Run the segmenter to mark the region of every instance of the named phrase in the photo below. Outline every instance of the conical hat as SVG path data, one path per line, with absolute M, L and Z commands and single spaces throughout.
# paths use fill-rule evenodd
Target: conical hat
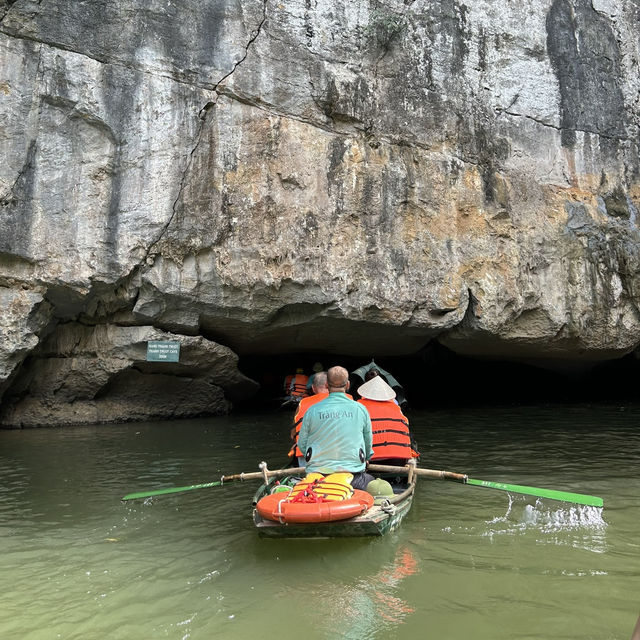
M 379 376 L 375 376 L 367 382 L 360 386 L 357 391 L 359 395 L 367 399 L 381 401 L 386 401 L 394 399 L 396 395 L 395 391 Z

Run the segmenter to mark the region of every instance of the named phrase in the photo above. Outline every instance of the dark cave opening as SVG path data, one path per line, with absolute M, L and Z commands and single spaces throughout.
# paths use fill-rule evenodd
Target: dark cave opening
M 640 378 L 640 360 L 633 354 L 617 359 L 586 366 L 582 363 L 563 362 L 560 366 L 553 368 L 514 361 L 469 357 L 457 354 L 434 341 L 415 354 L 400 356 L 377 356 L 373 353 L 368 357 L 319 352 L 297 352 L 264 355 L 246 354 L 240 358 L 239 367 L 241 372 L 260 383 L 260 390 L 253 398 L 236 407 L 240 410 L 263 409 L 267 406 L 277 407 L 282 394 L 284 377 L 301 367 L 307 375 L 311 375 L 313 364 L 320 361 L 326 369 L 334 365 L 344 366 L 351 372 L 374 359 L 376 363 L 393 375 L 404 388 L 409 407 L 415 409 L 434 409 L 463 406 L 535 405 L 585 403 L 631 403 L 639 401 L 638 382 Z

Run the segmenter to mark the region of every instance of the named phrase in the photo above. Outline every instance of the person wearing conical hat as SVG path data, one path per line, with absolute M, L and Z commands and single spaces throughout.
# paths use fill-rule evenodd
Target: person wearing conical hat
M 396 393 L 380 376 L 375 376 L 359 387 L 357 391 L 361 398 L 358 402 L 366 408 L 370 416 L 372 427 L 373 451 L 372 462 L 404 466 L 409 458 L 418 458 L 420 454 L 414 444 L 410 433 L 408 420 L 395 401 Z

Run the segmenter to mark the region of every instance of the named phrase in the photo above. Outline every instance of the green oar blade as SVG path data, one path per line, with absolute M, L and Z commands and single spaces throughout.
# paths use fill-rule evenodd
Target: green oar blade
M 141 492 L 131 493 L 126 495 L 121 499 L 124 501 L 144 498 L 167 494 L 183 492 L 191 490 L 212 487 L 223 484 L 219 481 L 212 482 L 181 487 L 175 487 L 163 489 Z
M 467 478 L 466 483 L 468 484 L 501 490 L 516 493 L 524 494 L 583 505 L 599 507 L 603 507 L 603 500 L 599 497 L 587 495 L 526 486 L 517 485 Z

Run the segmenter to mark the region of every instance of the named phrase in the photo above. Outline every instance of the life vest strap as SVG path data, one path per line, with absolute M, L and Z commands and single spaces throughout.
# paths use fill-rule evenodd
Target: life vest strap
M 408 421 L 398 418 L 382 417 L 378 418 L 371 418 L 371 422 L 379 422 L 383 421 L 384 422 L 399 422 L 403 424 L 408 428 L 409 427 L 408 422 Z
M 412 448 L 411 444 L 409 443 L 400 442 L 394 441 L 381 441 L 383 442 L 378 442 L 374 445 L 377 447 L 390 446 L 399 446 L 408 448 Z
M 393 429 L 380 429 L 378 430 L 374 430 L 373 429 L 372 434 L 390 433 L 395 433 L 407 436 L 408 438 L 409 434 L 405 431 L 404 431 Z

